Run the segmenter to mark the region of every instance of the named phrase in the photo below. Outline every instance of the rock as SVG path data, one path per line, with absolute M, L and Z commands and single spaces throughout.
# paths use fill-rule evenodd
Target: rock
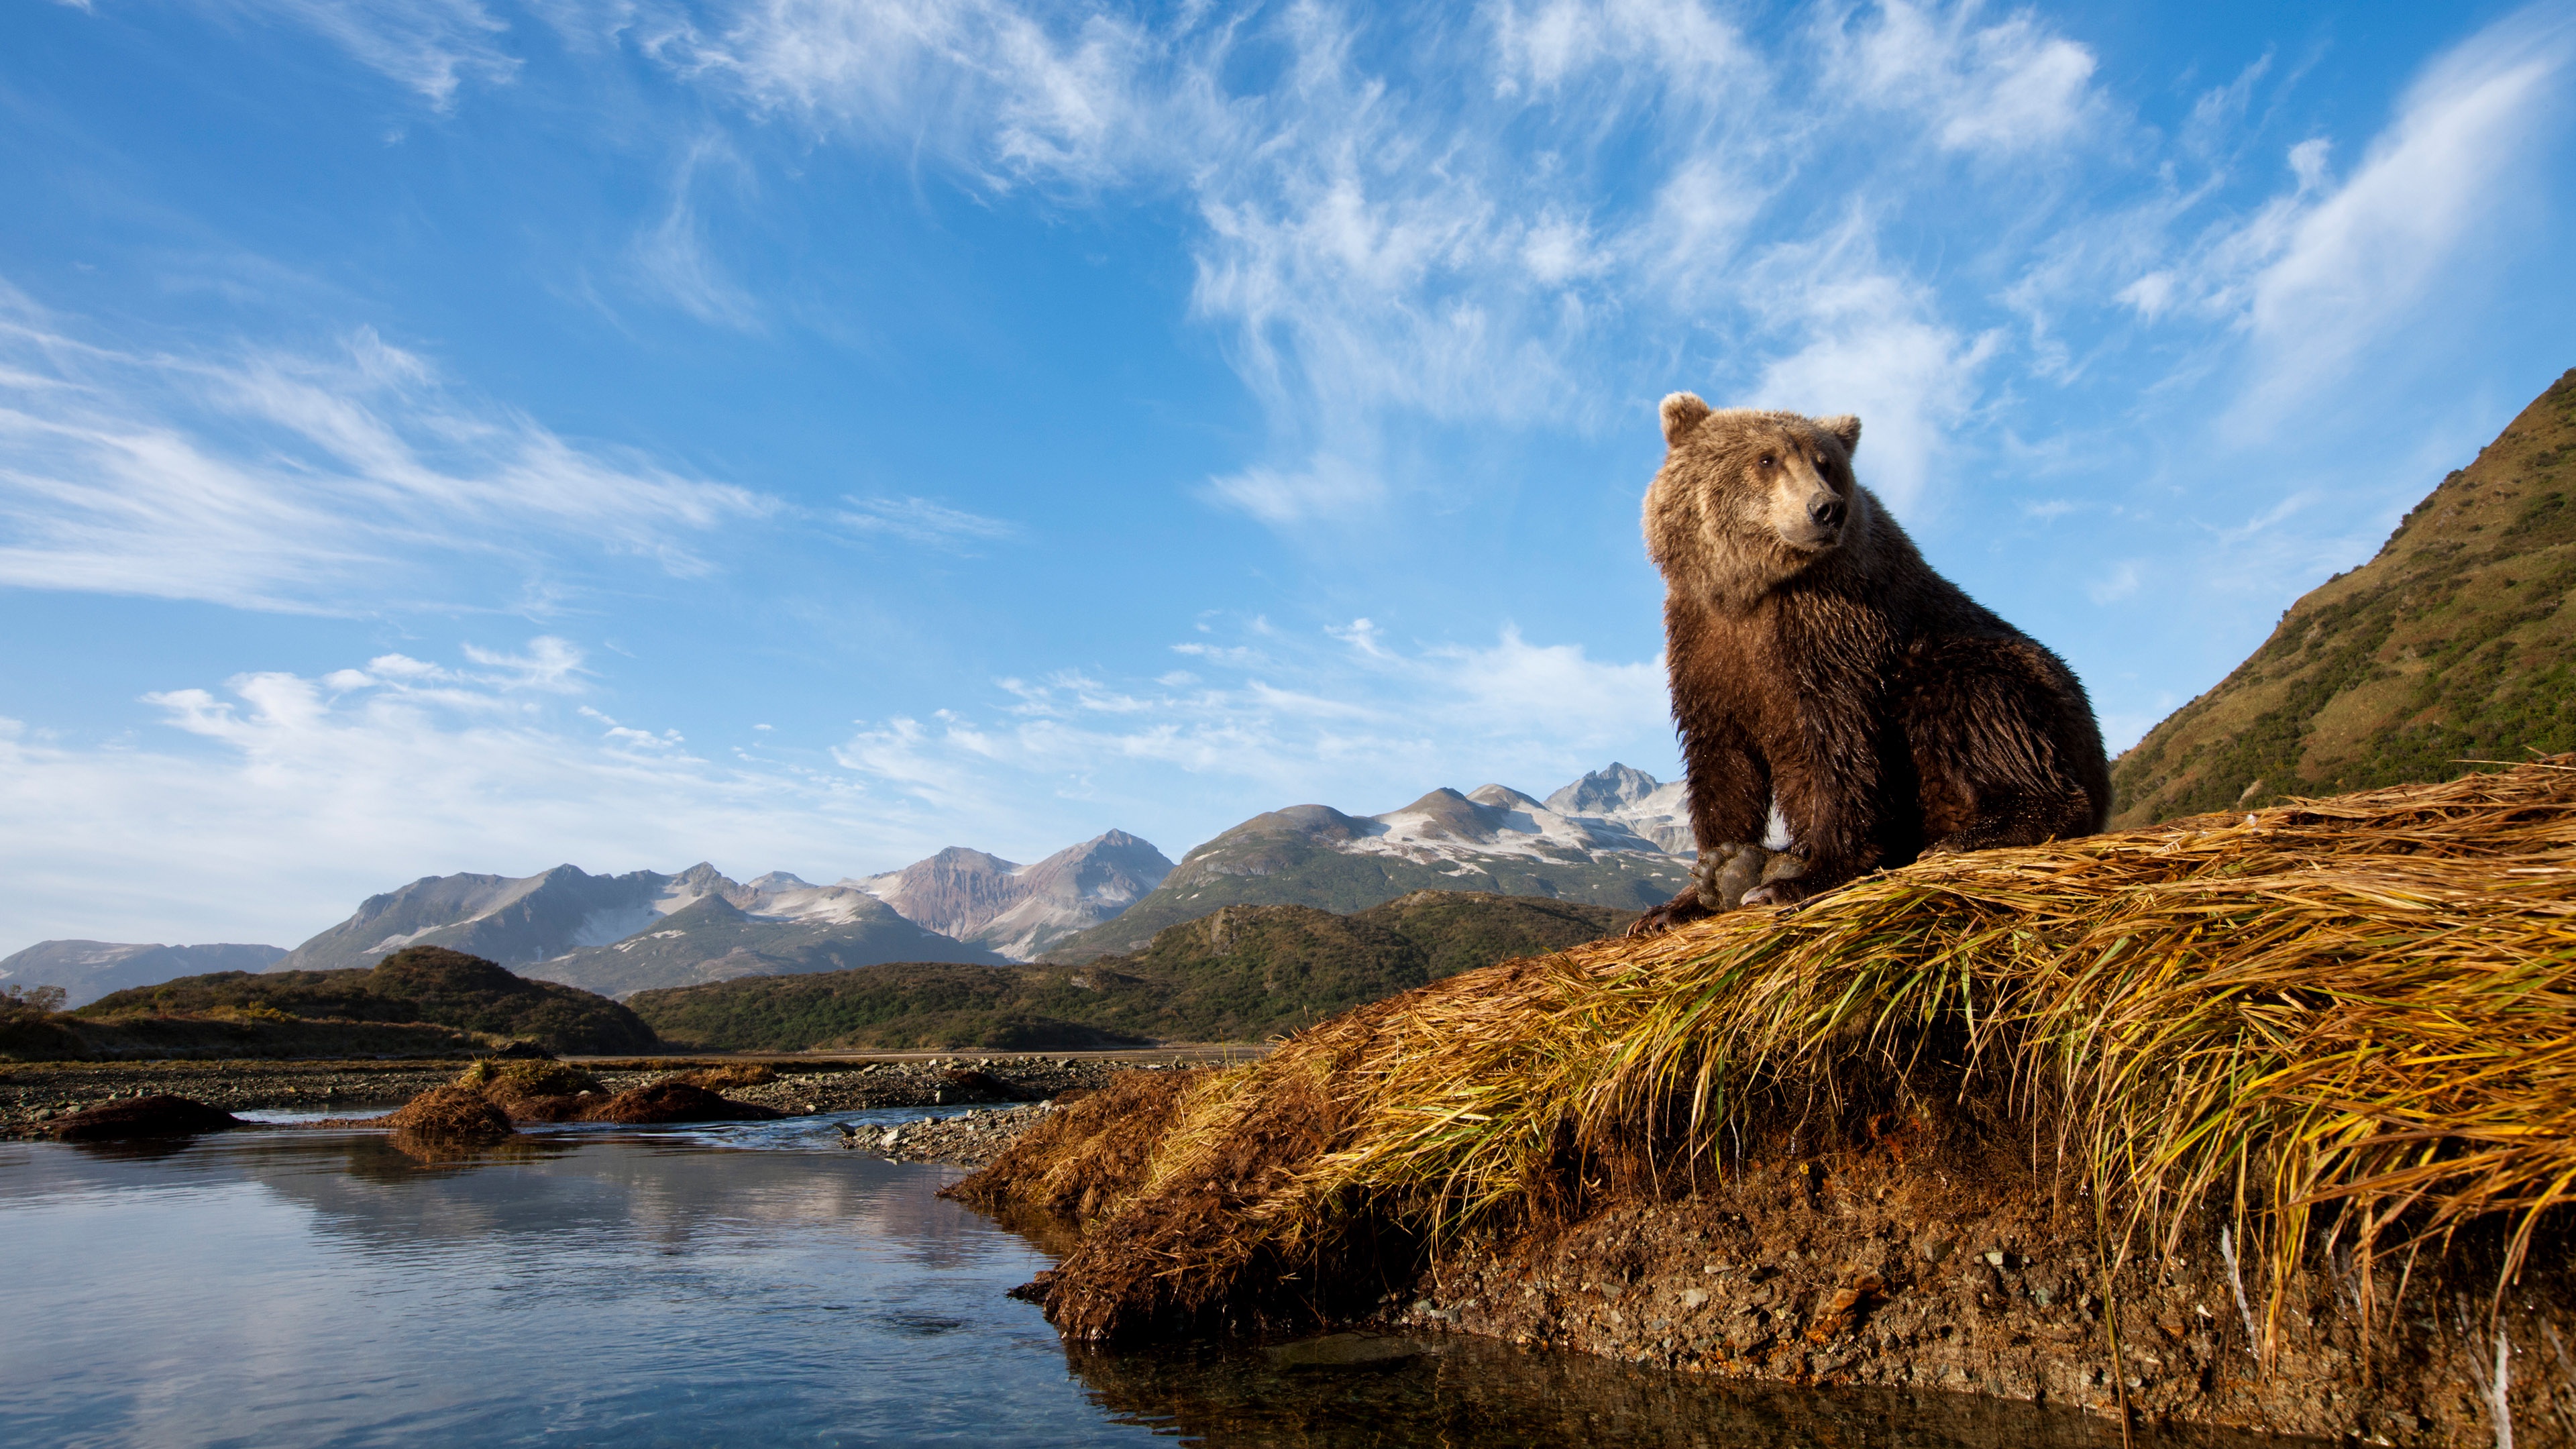
M 53 1137 L 62 1141 L 99 1141 L 188 1135 L 237 1128 L 248 1124 L 223 1111 L 189 1098 L 164 1093 L 114 1101 L 60 1118 L 52 1128 Z
M 701 1087 L 671 1078 L 620 1093 L 583 1111 L 582 1120 L 637 1125 L 690 1123 L 694 1122 L 774 1120 L 790 1115 L 774 1108 L 727 1099 Z

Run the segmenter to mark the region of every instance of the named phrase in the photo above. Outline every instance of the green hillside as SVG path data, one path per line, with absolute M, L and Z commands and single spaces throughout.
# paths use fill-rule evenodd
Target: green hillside
M 1557 950 L 1622 928 L 1635 913 L 1577 902 L 1462 892 L 1422 892 L 1346 916 L 1303 906 L 1230 906 L 1158 933 L 1142 950 L 1080 963 L 987 968 L 924 963 L 735 981 L 638 993 L 630 1004 L 668 1043 L 703 1049 L 798 1051 L 815 1047 L 943 1047 L 1032 1050 L 1138 1045 L 1159 1041 L 1252 1041 L 1293 1030 L 1359 1004 L 1493 961 Z
M 1351 836 L 1352 818 L 1309 806 L 1259 815 L 1193 850 L 1157 887 L 1113 920 L 1045 948 L 1045 960 L 1065 964 L 1140 949 L 1159 932 L 1228 905 L 1295 905 L 1339 913 L 1359 912 L 1413 892 L 1489 894 L 1588 903 L 1637 912 L 1667 900 L 1690 880 L 1691 861 L 1678 857 L 1617 852 L 1596 860 L 1487 854 L 1471 864 L 1453 861 L 1429 864 L 1385 854 L 1354 854 L 1333 847 Z
M 2570 371 L 2525 409 L 2498 438 L 2409 512 L 2375 558 L 2298 599 L 2263 646 L 2212 690 L 2177 711 L 2115 762 L 2116 826 L 2127 827 L 2204 811 L 2249 808 L 2284 798 L 2454 778 L 2476 759 L 2511 761 L 2576 748 L 2576 618 L 2567 608 L 2576 577 L 2576 371 Z
M 657 1042 L 650 1028 L 629 1009 L 603 997 L 560 984 L 523 979 L 489 961 L 436 946 L 415 946 L 393 953 L 375 967 L 317 971 L 217 972 L 112 993 L 81 1008 L 75 1015 L 97 1021 L 144 1015 L 196 1016 L 218 1011 L 265 1010 L 298 1019 L 436 1025 L 496 1036 L 534 1039 L 556 1053 L 619 1053 L 651 1050 Z

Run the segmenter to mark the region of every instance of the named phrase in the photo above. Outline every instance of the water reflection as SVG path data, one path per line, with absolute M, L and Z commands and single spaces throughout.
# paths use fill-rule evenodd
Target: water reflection
M 932 1195 L 954 1173 L 892 1164 L 839 1149 L 742 1150 L 699 1133 L 541 1133 L 432 1165 L 402 1155 L 378 1133 L 225 1133 L 159 1157 L 33 1144 L 0 1153 L 0 1281 L 10 1285 L 0 1342 L 11 1390 L 0 1398 L 0 1442 L 11 1444 L 613 1443 L 618 1444 L 1140 1444 L 1154 1437 L 1091 1406 L 1036 1311 L 1003 1296 L 1047 1261 L 1030 1247 Z
M 1488 1340 L 1461 1337 L 1372 1339 L 1349 1334 L 1318 1352 L 1205 1347 L 1159 1353 L 1067 1353 L 1097 1404 L 1120 1420 L 1209 1446 L 1275 1446 L 1279 1449 L 1374 1449 L 1378 1446 L 1592 1444 L 1699 1449 L 1751 1449 L 1756 1446 L 1849 1446 L 1855 1449 L 2115 1449 L 2123 1442 L 2117 1425 L 2067 1411 L 1956 1395 L 1854 1390 L 1816 1391 L 1734 1384 L 1572 1355 L 1531 1353 Z M 2239 1435 L 2141 1429 L 2134 1444 L 2224 1449 L 2282 1442 Z
M 256 1131 L 146 1146 L 0 1145 L 0 1353 L 11 1387 L 0 1399 L 0 1443 L 39 1444 L 879 1444 L 1325 1446 L 1529 1444 L 2019 1446 L 2107 1449 L 2118 1437 L 2106 1424 L 2017 1405 L 1756 1390 L 1470 1340 L 1340 1340 L 1307 1346 L 1068 1354 L 1032 1307 L 1004 1296 L 1051 1260 L 1040 1246 L 934 1196 L 956 1174 L 840 1150 L 833 1120 L 720 1127 L 549 1131 L 425 1162 L 372 1132 Z

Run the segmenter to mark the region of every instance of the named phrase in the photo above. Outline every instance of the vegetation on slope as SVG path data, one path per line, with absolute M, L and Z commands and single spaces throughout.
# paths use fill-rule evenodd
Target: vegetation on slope
M 0 1013 L 0 1060 L 28 1062 L 151 1059 L 256 1059 L 458 1058 L 489 1050 L 491 1039 L 435 1024 L 308 1020 L 255 1009 L 220 1009 L 205 1014 L 176 1016 L 137 1014 L 102 1019 L 73 1014 Z
M 2028 1143 L 2055 1143 L 2069 1201 L 2094 1201 L 2110 1261 L 2171 1254 L 2188 1217 L 2207 1211 L 2233 1226 L 2268 1344 L 2286 1283 L 2320 1238 L 2351 1259 L 2366 1306 L 2379 1256 L 2494 1215 L 2513 1228 L 2498 1294 L 2533 1244 L 2542 1215 L 2576 1186 L 2576 756 L 2503 773 L 2021 849 L 1939 856 L 1859 881 L 1794 911 L 1743 910 L 1642 940 L 1612 940 L 1459 976 L 1319 1025 L 1253 1065 L 1202 1077 L 1154 1114 L 1170 1127 L 1146 1144 L 1066 1131 L 1052 1160 L 1038 1136 L 961 1190 L 970 1201 L 1041 1200 L 1082 1182 L 1096 1221 L 1041 1289 L 1051 1318 L 1073 1336 L 1108 1339 L 1175 1322 L 1228 1320 L 1274 1292 L 1310 1298 L 1334 1244 L 1416 1245 L 1559 1220 L 1624 1183 L 1676 1188 L 1798 1132 L 1793 1158 L 1954 1102 Z M 1106 1150 L 1116 1159 L 1096 1173 L 1069 1157 Z
M 210 973 L 112 993 L 78 1010 L 78 1017 L 101 1022 L 141 1016 L 206 1016 L 220 1011 L 265 1013 L 290 1018 L 352 1022 L 429 1024 L 495 1036 L 533 1039 L 553 1052 L 618 1053 L 650 1050 L 658 1044 L 652 1031 L 633 1011 L 603 997 L 557 983 L 524 979 L 489 961 L 441 947 L 415 946 L 393 953 L 375 967 L 316 971 Z
M 768 977 L 639 993 L 630 1004 L 664 1039 L 704 1049 L 799 1050 L 822 1046 L 943 1046 L 1033 1050 L 1138 1045 L 1157 1040 L 1244 1041 L 1297 1029 L 1359 1004 L 1507 957 L 1546 953 L 1622 928 L 1634 913 L 1575 902 L 1457 892 L 1421 892 L 1347 916 L 1300 906 L 1232 906 L 1161 932 L 1141 951 L 1081 963 L 985 968 L 919 963 L 787 977 Z
M 2298 599 L 2263 646 L 2221 683 L 2161 723 L 2114 765 L 2118 826 L 2131 826 L 2201 811 L 2248 808 L 2292 797 L 2454 777 L 2465 760 L 2513 760 L 2576 748 L 2576 622 L 2566 608 L 2576 576 L 2576 370 L 2542 394 L 2489 446 L 2408 513 L 2376 558 Z

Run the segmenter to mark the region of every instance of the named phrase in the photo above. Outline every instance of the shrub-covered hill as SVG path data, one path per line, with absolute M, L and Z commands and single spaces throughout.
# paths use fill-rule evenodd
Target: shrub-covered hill
M 196 1015 L 222 1010 L 262 1008 L 295 1018 L 392 1023 L 427 1023 L 498 1036 L 534 1039 L 556 1053 L 621 1053 L 650 1050 L 658 1044 L 650 1027 L 630 1009 L 599 995 L 555 983 L 524 979 L 485 959 L 435 946 L 414 946 L 394 953 L 372 968 L 257 973 L 232 971 L 179 978 L 162 984 L 114 992 L 80 1009 L 77 1015 L 97 1020 L 141 1014 Z
M 2566 609 L 2576 578 L 2576 371 L 2569 371 L 2520 414 L 2499 437 L 2410 511 L 2374 559 L 2299 598 L 2264 644 L 2222 682 L 2160 724 L 2115 763 L 2116 827 L 2128 828 L 2204 811 L 2251 808 L 2284 798 L 2453 778 L 2467 759 L 2514 760 L 2576 748 L 2576 615 Z
M 1546 898 L 1421 891 L 1348 916 L 1300 906 L 1232 906 L 1159 932 L 1142 950 L 1072 965 L 981 967 L 918 963 L 783 977 L 761 977 L 639 993 L 629 1003 L 668 1042 L 702 1049 L 799 1050 L 815 1047 L 970 1047 L 1003 1050 L 1083 1049 L 1166 1041 L 1253 1041 L 1302 1027 L 1348 1008 L 1501 959 L 1547 953 L 1622 929 L 1635 912 Z

